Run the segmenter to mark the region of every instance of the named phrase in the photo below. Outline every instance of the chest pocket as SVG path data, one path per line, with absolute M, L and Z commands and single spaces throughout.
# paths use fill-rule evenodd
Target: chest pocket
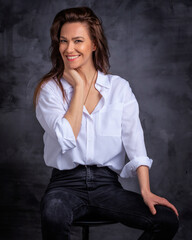
M 105 107 L 99 112 L 98 127 L 98 134 L 102 136 L 113 136 L 120 137 L 121 135 L 121 121 L 122 117 L 123 105 L 122 103 L 117 103 L 115 104 L 111 104 L 106 107 Z

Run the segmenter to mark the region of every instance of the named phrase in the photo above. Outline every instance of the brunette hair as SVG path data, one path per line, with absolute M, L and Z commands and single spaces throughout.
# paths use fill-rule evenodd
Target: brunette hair
M 61 78 L 63 74 L 64 70 L 64 64 L 61 56 L 59 51 L 60 33 L 63 24 L 68 23 L 78 22 L 85 23 L 88 25 L 89 32 L 91 40 L 96 44 L 96 49 L 93 53 L 93 62 L 96 70 L 99 70 L 105 74 L 107 74 L 110 66 L 109 63 L 109 56 L 110 56 L 106 37 L 105 36 L 101 21 L 90 8 L 86 7 L 79 7 L 73 8 L 65 9 L 61 11 L 56 15 L 54 19 L 50 30 L 51 42 L 51 46 L 50 46 L 52 66 L 51 70 L 45 75 L 43 77 L 35 89 L 33 101 L 35 106 L 37 102 L 42 86 L 46 83 L 51 79 L 53 79 L 59 87 L 61 89 L 64 100 L 66 99 L 64 90 L 61 82 Z

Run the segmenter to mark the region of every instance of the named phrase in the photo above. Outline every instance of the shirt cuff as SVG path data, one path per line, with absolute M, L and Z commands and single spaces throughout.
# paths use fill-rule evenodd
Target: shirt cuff
M 61 147 L 63 155 L 67 150 L 73 149 L 72 148 L 76 147 L 76 141 L 72 128 L 70 124 L 66 118 L 61 118 L 63 119 L 58 120 L 55 127 L 55 132 L 59 143 Z
M 138 167 L 143 166 L 148 166 L 150 169 L 153 162 L 153 160 L 148 158 L 149 157 L 138 157 L 136 158 L 135 158 L 128 162 L 123 168 L 120 174 L 121 177 L 123 178 L 127 178 L 136 176 L 136 171 Z

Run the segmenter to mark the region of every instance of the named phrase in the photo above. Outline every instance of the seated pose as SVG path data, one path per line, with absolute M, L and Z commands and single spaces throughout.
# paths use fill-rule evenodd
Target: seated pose
M 154 194 L 150 191 L 149 172 L 152 162 L 147 155 L 144 142 L 143 132 L 140 121 L 138 104 L 128 82 L 119 76 L 109 74 L 109 54 L 107 42 L 101 22 L 91 9 L 87 7 L 81 7 L 62 10 L 55 17 L 51 27 L 51 51 L 52 69 L 42 79 L 36 89 L 34 96 L 37 118 L 44 130 L 44 159 L 47 166 L 53 167 L 52 176 L 41 202 L 41 212 L 42 234 L 44 240 L 70 240 L 70 228 L 73 221 L 85 216 L 93 216 L 97 218 L 115 220 L 127 226 L 143 230 L 140 240 L 168 240 L 173 238 L 178 228 L 178 213 L 175 207 L 165 199 Z M 125 190 L 118 181 L 118 177 L 128 178 L 136 175 L 138 177 L 141 194 Z M 129 157 L 129 162 L 125 163 L 125 153 Z

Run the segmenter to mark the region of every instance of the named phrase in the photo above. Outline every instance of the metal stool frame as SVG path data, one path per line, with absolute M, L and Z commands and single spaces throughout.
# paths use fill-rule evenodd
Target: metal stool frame
M 78 220 L 74 222 L 73 221 L 73 226 L 78 226 L 82 227 L 82 240 L 89 240 L 89 227 L 98 226 L 112 224 L 118 223 L 117 221 L 111 220 L 88 220 L 84 219 L 82 220 Z

